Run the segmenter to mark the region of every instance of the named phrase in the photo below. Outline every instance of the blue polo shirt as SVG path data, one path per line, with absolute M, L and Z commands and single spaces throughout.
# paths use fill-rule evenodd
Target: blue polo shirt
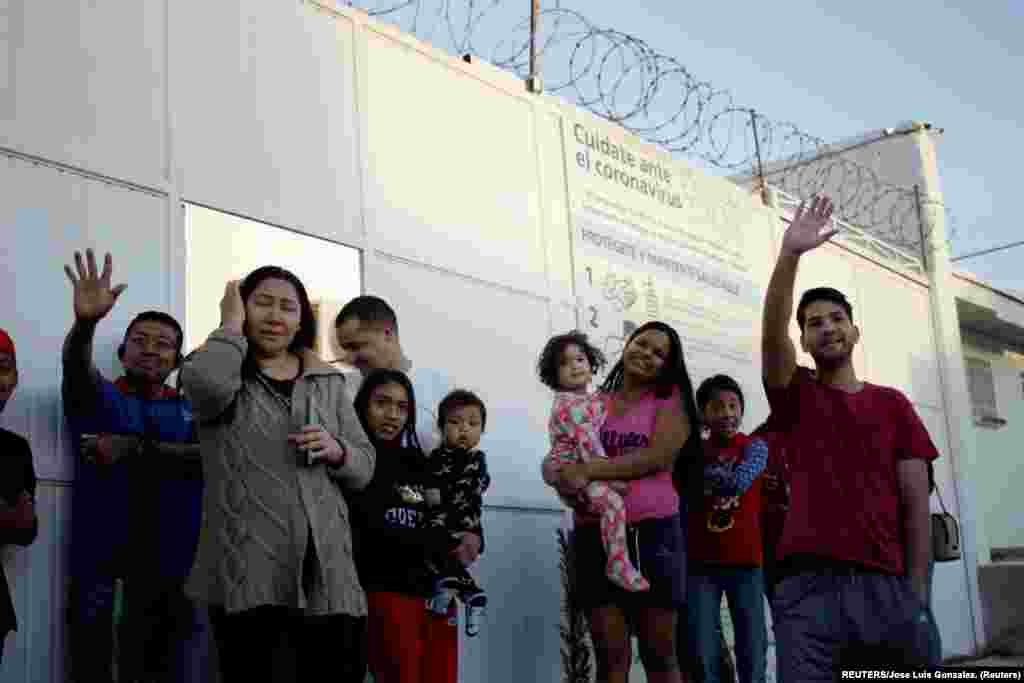
M 152 455 L 126 458 L 112 465 L 86 464 L 80 452 L 81 434 L 128 434 L 142 436 L 154 441 L 174 443 L 194 443 L 196 439 L 190 403 L 168 387 L 161 398 L 149 399 L 132 392 L 128 383 L 120 379 L 116 384 L 102 379 L 96 405 L 79 414 L 72 406 L 66 406 L 67 418 L 72 437 L 76 468 L 73 492 L 71 567 L 74 576 L 123 576 L 136 572 L 173 581 L 183 580 L 191 569 L 201 522 L 202 478 L 196 466 L 190 468 L 173 458 Z

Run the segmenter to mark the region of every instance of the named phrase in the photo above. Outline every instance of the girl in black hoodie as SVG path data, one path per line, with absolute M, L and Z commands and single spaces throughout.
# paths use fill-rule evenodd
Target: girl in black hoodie
M 425 457 L 415 433 L 415 396 L 406 374 L 393 370 L 377 370 L 365 379 L 354 401 L 355 410 L 378 455 L 373 479 L 365 489 L 350 496 L 356 540 L 356 566 L 368 600 L 367 659 L 376 683 L 457 683 L 457 629 L 454 604 L 449 615 L 437 615 L 427 610 L 426 602 L 438 577 L 429 568 L 429 558 L 448 552 L 449 540 L 446 530 L 427 528 L 424 524 L 428 504 L 423 495 L 429 483 Z

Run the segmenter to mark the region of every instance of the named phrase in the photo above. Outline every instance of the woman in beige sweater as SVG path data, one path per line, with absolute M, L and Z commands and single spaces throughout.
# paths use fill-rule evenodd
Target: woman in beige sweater
M 322 362 L 311 350 L 317 331 L 308 295 L 295 274 L 269 265 L 255 271 L 241 282 L 228 282 L 221 304 L 222 324 L 182 365 L 182 382 L 198 419 L 205 482 L 202 526 L 195 562 L 186 588 L 190 596 L 209 605 L 224 683 L 311 679 L 326 670 L 334 681 L 359 680 L 362 617 L 366 615 L 366 600 L 354 567 L 349 513 L 342 491 L 363 489 L 374 474 L 375 453 L 354 412 L 340 372 Z M 347 665 L 356 670 L 346 676 Z

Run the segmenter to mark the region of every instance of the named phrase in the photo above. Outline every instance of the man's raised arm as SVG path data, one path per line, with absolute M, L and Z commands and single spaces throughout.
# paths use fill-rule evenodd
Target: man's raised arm
M 788 326 L 792 318 L 795 280 L 800 256 L 805 252 L 818 246 L 829 240 L 838 231 L 833 227 L 823 229 L 831 217 L 833 206 L 829 198 L 815 196 L 808 208 L 802 202 L 784 235 L 781 249 L 765 295 L 762 336 L 762 369 L 764 382 L 769 387 L 784 387 L 788 385 L 796 368 L 796 351 L 788 332 Z
M 87 249 L 84 263 L 81 253 L 75 252 L 75 270 L 66 265 L 64 270 L 72 284 L 75 321 L 65 341 L 63 352 L 63 393 L 66 411 L 78 413 L 95 404 L 100 387 L 100 375 L 93 362 L 93 340 L 98 322 L 107 315 L 126 286 L 122 284 L 111 288 L 112 260 L 110 253 L 106 255 L 102 274 L 98 271 L 93 250 Z

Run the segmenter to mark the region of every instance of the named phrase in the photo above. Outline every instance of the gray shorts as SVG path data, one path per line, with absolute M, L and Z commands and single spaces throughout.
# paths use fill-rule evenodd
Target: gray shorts
M 796 573 L 782 579 L 775 587 L 771 604 L 776 646 L 777 678 L 782 683 L 837 680 L 837 670 L 898 667 L 933 667 L 941 664 L 941 646 L 937 627 L 931 609 L 919 599 L 906 578 L 857 569 L 838 570 L 832 568 Z

